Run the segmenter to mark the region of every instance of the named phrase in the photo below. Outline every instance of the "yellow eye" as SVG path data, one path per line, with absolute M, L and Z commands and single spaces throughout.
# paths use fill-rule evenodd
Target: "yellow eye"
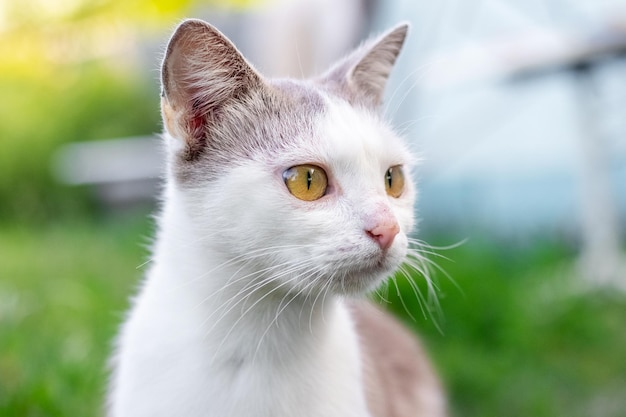
M 327 176 L 323 169 L 314 165 L 299 165 L 287 169 L 283 174 L 283 178 L 288 189 L 292 195 L 301 200 L 308 201 L 313 201 L 318 199 L 325 195 L 328 184 Z
M 391 167 L 386 171 L 385 178 L 385 185 L 387 194 L 395 198 L 400 197 L 404 190 L 404 184 L 405 184 L 403 171 L 400 165 L 395 166 Z

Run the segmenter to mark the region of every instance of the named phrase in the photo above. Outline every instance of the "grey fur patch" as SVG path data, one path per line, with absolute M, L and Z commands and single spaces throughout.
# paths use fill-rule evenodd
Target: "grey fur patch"
M 234 100 L 220 110 L 220 123 L 209 127 L 211 131 L 206 134 L 211 138 L 204 144 L 205 150 L 191 161 L 184 154 L 175 156 L 173 163 L 175 177 L 181 185 L 192 187 L 201 183 L 217 179 L 223 171 L 246 160 L 272 157 L 282 149 L 313 141 L 315 122 L 325 110 L 324 98 L 316 89 L 304 82 L 288 80 L 279 80 L 267 84 L 264 88 L 253 91 L 238 100 Z
M 442 386 L 422 347 L 411 333 L 389 315 L 367 302 L 351 301 L 348 305 L 356 327 L 360 342 L 365 394 L 371 415 L 379 417 L 413 417 L 417 416 L 440 417 L 447 416 L 447 406 Z

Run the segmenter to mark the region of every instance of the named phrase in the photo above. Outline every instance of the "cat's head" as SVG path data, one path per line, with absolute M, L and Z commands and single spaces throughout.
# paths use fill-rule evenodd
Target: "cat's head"
M 345 294 L 358 293 L 374 288 L 404 261 L 407 251 L 408 234 L 414 226 L 413 207 L 415 192 L 411 179 L 412 156 L 402 141 L 382 119 L 380 106 L 386 81 L 404 41 L 408 27 L 402 24 L 362 46 L 337 64 L 321 77 L 306 81 L 266 79 L 251 66 L 226 37 L 210 25 L 198 20 L 187 20 L 177 28 L 168 46 L 162 69 L 162 110 L 169 156 L 170 189 L 197 234 L 198 243 L 256 271 L 255 279 L 265 279 L 290 292 L 299 291 L 308 295 L 324 290 Z

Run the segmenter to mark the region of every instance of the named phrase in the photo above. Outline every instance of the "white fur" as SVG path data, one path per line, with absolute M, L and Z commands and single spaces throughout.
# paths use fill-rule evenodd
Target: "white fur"
M 327 109 L 316 123 L 316 137 L 305 146 L 297 142 L 279 154 L 243 161 L 224 173 L 223 179 L 197 189 L 181 189 L 172 178 L 168 181 L 151 268 L 119 337 L 110 394 L 110 417 L 204 416 L 329 417 L 369 416 L 365 401 L 359 348 L 355 327 L 340 294 L 362 292 L 377 285 L 405 259 L 408 233 L 413 226 L 412 207 L 414 191 L 409 179 L 410 156 L 402 143 L 385 124 L 367 112 L 326 96 Z M 281 176 L 285 169 L 301 163 L 314 163 L 326 169 L 330 184 L 329 194 L 315 202 L 303 202 L 290 195 Z M 386 257 L 365 231 L 377 222 L 390 217 L 397 220 L 401 229 Z M 405 164 L 408 187 L 398 200 L 385 193 L 384 173 L 391 166 Z M 166 139 L 175 144 L 178 140 L 166 134 Z

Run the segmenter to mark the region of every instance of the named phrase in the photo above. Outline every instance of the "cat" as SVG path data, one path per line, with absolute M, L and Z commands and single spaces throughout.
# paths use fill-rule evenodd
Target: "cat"
M 409 235 L 414 226 L 413 206 L 416 192 L 410 177 L 414 159 L 403 141 L 382 118 L 381 104 L 385 84 L 405 39 L 409 25 L 402 24 L 363 44 L 321 76 L 310 80 L 268 79 L 259 74 L 224 35 L 204 21 L 191 19 L 180 24 L 169 41 L 163 62 L 161 103 L 167 159 L 167 176 L 151 266 L 116 341 L 107 404 L 109 417 L 207 416 L 294 417 L 364 417 L 445 416 L 446 403 L 441 385 L 418 341 L 390 316 L 358 297 L 376 288 L 407 259 Z

